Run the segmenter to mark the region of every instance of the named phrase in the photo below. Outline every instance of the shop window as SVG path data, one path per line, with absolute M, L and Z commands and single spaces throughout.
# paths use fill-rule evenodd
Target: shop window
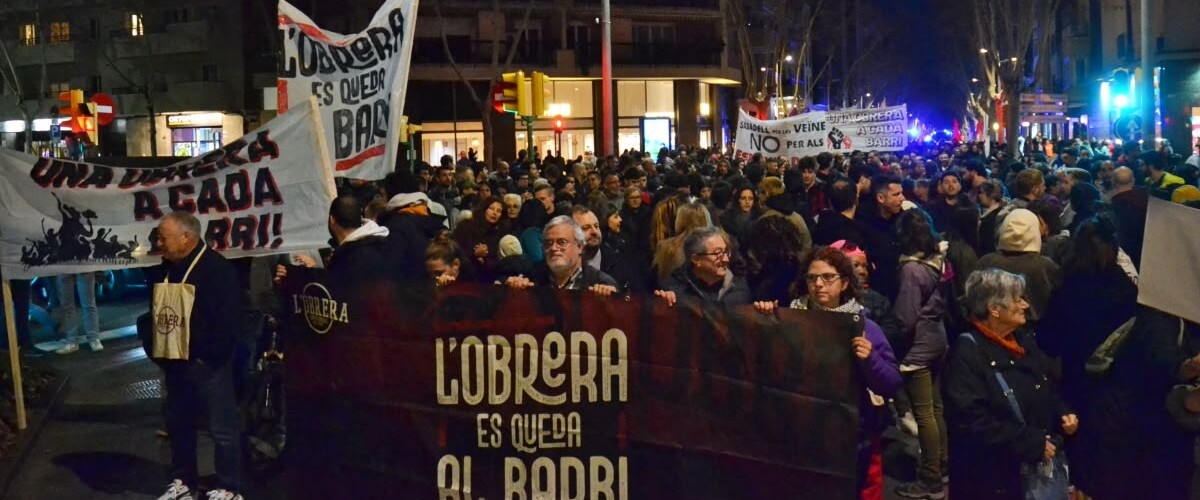
M 172 129 L 172 155 L 182 157 L 193 157 L 219 148 L 222 144 L 220 128 L 213 127 L 211 128 L 178 128 Z
M 646 112 L 646 81 L 618 81 L 617 83 L 618 116 L 643 116 Z
M 36 24 L 28 23 L 30 24 L 23 24 L 20 29 L 20 39 L 23 45 L 32 46 L 37 44 L 37 28 Z
M 70 23 L 64 21 L 62 22 L 52 22 L 50 25 L 50 43 L 60 43 L 69 42 L 71 38 Z
M 593 114 L 593 89 L 591 81 L 554 81 L 553 100 L 552 105 L 557 105 L 560 111 L 552 114 L 573 118 L 591 118 Z

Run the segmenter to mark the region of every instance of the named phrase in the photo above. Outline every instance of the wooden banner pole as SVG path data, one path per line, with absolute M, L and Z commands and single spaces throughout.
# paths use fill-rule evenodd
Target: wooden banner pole
M 13 388 L 15 403 L 18 430 L 23 430 L 27 427 L 26 412 L 24 399 L 21 366 L 19 353 L 20 349 L 17 337 L 14 306 L 10 281 L 5 279 L 2 283 L 5 318 L 9 351 L 9 359 L 12 372 Z

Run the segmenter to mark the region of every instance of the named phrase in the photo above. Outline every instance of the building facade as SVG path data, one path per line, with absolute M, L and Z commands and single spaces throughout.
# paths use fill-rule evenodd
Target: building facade
M 243 53 L 243 6 L 240 0 L 197 0 L 185 2 L 161 2 L 142 0 L 43 0 L 6 2 L 0 8 L 0 37 L 10 57 L 0 61 L 6 74 L 0 94 L 1 146 L 24 150 L 28 140 L 35 153 L 60 154 L 65 143 L 51 133 L 51 125 L 61 120 L 56 114 L 59 93 L 71 89 L 82 89 L 88 97 L 100 91 L 113 97 L 116 117 L 109 126 L 101 128 L 99 145 L 88 153 L 118 156 L 190 156 L 211 150 L 244 133 L 246 122 L 246 74 Z

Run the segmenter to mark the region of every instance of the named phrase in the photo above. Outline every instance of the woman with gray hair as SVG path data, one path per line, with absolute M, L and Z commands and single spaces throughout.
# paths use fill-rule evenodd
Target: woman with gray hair
M 1023 328 L 1030 305 L 1024 299 L 1025 281 L 1022 276 L 993 268 L 975 271 L 969 276 L 961 302 L 972 326 L 956 340 L 948 361 L 945 377 L 946 420 L 950 431 L 950 476 L 955 497 L 978 499 L 1023 499 L 1032 488 L 1044 493 L 1054 490 L 1056 498 L 1066 498 L 1068 483 L 1062 446 L 1064 436 L 1074 436 L 1079 424 L 1076 414 L 1063 403 L 1059 389 L 1050 376 L 1053 362 L 1035 343 L 1033 332 Z

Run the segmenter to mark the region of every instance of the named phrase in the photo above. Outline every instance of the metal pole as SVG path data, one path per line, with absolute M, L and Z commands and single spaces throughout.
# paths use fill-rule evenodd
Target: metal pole
M 13 390 L 15 400 L 17 424 L 18 430 L 24 430 L 27 426 L 23 389 L 21 366 L 19 355 L 19 346 L 16 332 L 15 317 L 10 281 L 6 279 L 2 281 L 2 290 L 8 342 L 10 367 L 12 372 Z
M 527 146 L 526 150 L 531 159 L 535 154 L 534 148 L 533 131 L 534 117 L 523 117 L 524 122 L 525 120 L 527 135 Z
M 602 155 L 613 155 L 615 150 L 614 143 L 614 114 L 612 94 L 613 89 L 611 47 L 611 25 L 610 0 L 602 0 L 602 59 L 601 63 L 602 71 L 601 113 L 602 117 L 601 131 L 602 143 Z
M 1157 146 L 1154 142 L 1157 137 L 1155 126 L 1154 80 L 1152 54 L 1152 43 L 1153 37 L 1151 31 L 1150 0 L 1140 0 L 1140 15 L 1141 71 L 1142 75 L 1139 89 L 1134 90 L 1140 94 L 1138 102 L 1142 117 L 1142 138 L 1149 142 L 1146 146 L 1153 148 Z

